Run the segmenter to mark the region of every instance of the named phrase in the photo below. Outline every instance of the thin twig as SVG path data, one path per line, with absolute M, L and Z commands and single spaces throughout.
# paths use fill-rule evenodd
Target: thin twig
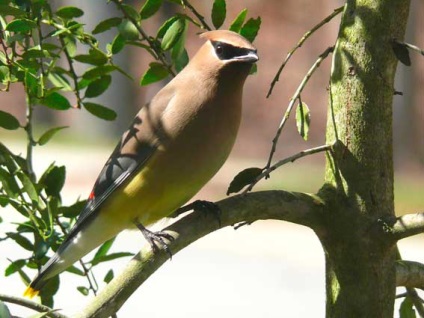
M 394 39 L 394 43 L 395 42 L 400 45 L 404 46 L 419 53 L 424 56 L 424 50 L 422 49 L 417 46 L 410 44 L 409 43 L 400 41 L 396 39 Z
M 309 70 L 298 87 L 295 93 L 292 97 L 285 113 L 280 123 L 276 134 L 272 142 L 272 146 L 267 164 L 265 169 L 268 169 L 271 165 L 274 153 L 275 153 L 277 144 L 283 128 L 290 115 L 291 112 L 296 101 L 299 97 L 307 83 L 313 74 L 320 65 L 323 60 L 331 53 L 333 52 L 334 48 L 333 46 L 328 48 L 322 53 Z
M 322 146 L 311 148 L 300 152 L 279 161 L 273 165 L 265 169 L 264 170 L 243 192 L 243 194 L 248 192 L 252 190 L 255 185 L 262 179 L 268 176 L 273 171 L 285 164 L 293 162 L 298 159 L 307 156 L 317 153 L 331 150 L 331 149 L 333 145 L 322 145 Z
M 202 28 L 208 30 L 208 31 L 212 30 L 206 22 L 204 18 L 191 4 L 188 0 L 182 0 L 183 5 L 189 8 L 192 13 L 197 17 L 200 22 Z
M 3 30 L 0 30 L 0 45 L 2 46 L 5 56 L 7 64 L 7 66 L 9 70 L 9 74 L 12 74 L 12 62 L 9 57 L 7 50 L 8 48 L 4 42 L 3 39 L 4 39 L 4 35 Z M 10 75 L 6 85 L 5 88 L 1 89 L 1 91 L 9 92 L 11 82 L 10 79 Z
M 424 212 L 420 212 L 422 213 L 406 214 L 397 218 L 397 219 L 393 226 L 388 231 L 390 235 L 392 235 L 395 240 L 399 240 L 408 237 L 422 233 L 424 233 Z
M 119 0 L 112 0 L 118 8 L 124 15 L 129 21 L 131 21 L 136 28 L 138 32 L 142 35 L 143 39 L 147 41 L 152 50 L 155 52 L 156 56 L 154 56 L 155 59 L 160 61 L 165 68 L 167 69 L 170 74 L 175 78 L 176 74 L 172 69 L 172 68 L 168 63 L 163 53 L 157 46 L 157 45 L 154 40 L 151 39 L 147 34 L 141 27 L 139 23 L 132 17 L 129 15 Z
M 5 302 L 16 304 L 42 313 L 48 312 L 48 317 L 57 318 L 66 318 L 68 317 L 62 314 L 61 314 L 46 306 L 32 301 L 24 298 L 2 294 L 0 294 L 0 300 L 1 300 Z
M 323 20 L 312 28 L 312 29 L 307 31 L 299 41 L 288 53 L 284 61 L 281 65 L 270 85 L 270 88 L 268 92 L 266 97 L 269 98 L 269 97 L 272 93 L 274 87 L 279 80 L 280 75 L 288 61 L 298 48 L 300 48 L 303 44 L 311 35 L 325 24 L 329 22 L 343 10 L 344 6 L 341 6 L 333 11 L 333 13 L 328 16 Z
M 69 68 L 69 72 L 72 74 L 72 78 L 74 85 L 74 91 L 73 91 L 76 97 L 77 101 L 77 108 L 79 109 L 81 108 L 82 100 L 79 92 L 78 85 L 78 77 L 75 71 L 73 64 L 73 60 L 68 51 L 65 44 L 64 40 L 62 36 L 58 36 L 62 47 L 65 54 L 66 59 L 68 63 Z

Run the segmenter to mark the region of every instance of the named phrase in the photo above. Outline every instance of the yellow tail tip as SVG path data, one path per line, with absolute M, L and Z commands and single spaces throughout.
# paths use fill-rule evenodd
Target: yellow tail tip
M 39 294 L 39 290 L 37 290 L 29 286 L 29 288 L 28 286 L 24 293 L 24 297 L 32 298 L 38 295 Z

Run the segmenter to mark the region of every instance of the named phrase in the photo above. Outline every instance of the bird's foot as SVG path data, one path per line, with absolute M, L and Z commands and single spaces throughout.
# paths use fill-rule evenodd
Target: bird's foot
M 170 217 L 174 218 L 177 217 L 183 213 L 190 211 L 190 210 L 203 212 L 206 213 L 212 213 L 216 218 L 220 228 L 221 226 L 221 210 L 218 205 L 212 202 L 204 200 L 197 200 L 193 202 L 176 210 Z
M 142 233 L 143 235 L 150 245 L 152 249 L 154 254 L 158 253 L 159 252 L 159 248 L 157 244 L 158 243 L 160 243 L 163 247 L 166 253 L 169 255 L 170 259 L 172 259 L 172 254 L 169 248 L 168 243 L 164 241 L 167 240 L 170 242 L 174 241 L 175 238 L 171 235 L 165 232 L 159 231 L 155 232 L 151 231 L 143 226 L 140 222 L 136 221 L 134 221 L 134 222 L 137 227 Z

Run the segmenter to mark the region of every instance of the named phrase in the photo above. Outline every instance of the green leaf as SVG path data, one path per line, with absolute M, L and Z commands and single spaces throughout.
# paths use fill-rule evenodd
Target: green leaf
M 5 274 L 4 274 L 6 277 L 11 275 L 12 274 L 16 272 L 20 269 L 26 265 L 26 261 L 25 259 L 22 259 L 14 261 L 13 262 L 9 264 L 9 265 L 5 270 Z
M 246 186 L 250 184 L 255 181 L 256 178 L 262 173 L 263 169 L 254 167 L 252 168 L 248 168 L 244 170 L 237 174 L 230 184 L 226 194 L 228 195 L 232 193 L 236 193 L 243 189 Z
M 97 258 L 103 257 L 103 256 L 107 255 L 108 252 L 112 246 L 115 240 L 115 238 L 112 238 L 101 245 L 99 249 L 97 251 L 95 255 L 92 260 L 93 261 Z
M 81 9 L 76 7 L 70 6 L 60 7 L 56 12 L 56 15 L 64 19 L 71 19 L 79 17 L 81 17 L 84 13 Z
M 64 129 L 69 127 L 67 126 L 62 126 L 58 127 L 52 128 L 42 134 L 37 143 L 41 146 L 44 145 L 51 140 L 52 137 L 58 132 Z
M 216 29 L 220 28 L 224 22 L 226 17 L 226 1 L 224 0 L 215 0 L 213 4 L 213 6 L 211 16 L 213 24 Z
M 104 65 L 92 68 L 91 68 L 84 73 L 82 77 L 85 79 L 90 80 L 92 80 L 112 72 L 118 69 L 115 65 Z
M 73 89 L 70 85 L 67 79 L 61 74 L 54 72 L 49 72 L 48 77 L 49 81 L 54 85 L 54 87 L 60 88 L 63 91 L 73 91 Z
M 11 318 L 10 312 L 8 308 L 5 304 L 4 302 L 0 301 L 0 317 L 5 318 Z
M 239 33 L 242 27 L 244 22 L 247 15 L 248 10 L 247 9 L 243 9 L 233 21 L 230 26 L 229 29 L 229 30 Z
M 90 293 L 89 292 L 88 288 L 87 288 L 83 286 L 79 286 L 78 288 L 77 286 L 77 289 L 79 292 L 85 296 L 86 296 Z
M 95 116 L 102 119 L 110 121 L 114 120 L 117 116 L 116 112 L 115 111 L 111 109 L 95 103 L 85 102 L 83 104 L 86 110 L 88 111 Z
M 121 6 L 129 16 L 133 19 L 137 21 L 140 21 L 141 19 L 140 14 L 134 9 L 135 8 L 129 5 L 123 4 Z
M 137 40 L 139 37 L 139 33 L 136 26 L 130 21 L 125 19 L 121 23 L 118 27 L 119 32 L 125 40 Z
M 19 245 L 23 248 L 29 251 L 32 251 L 33 249 L 33 244 L 25 237 L 18 233 L 8 232 L 6 233 L 7 237 L 8 237 L 13 240 Z
M 112 28 L 112 27 L 116 27 L 121 23 L 122 19 L 122 18 L 117 17 L 113 17 L 102 21 L 96 26 L 92 32 L 92 34 L 96 34 L 104 32 Z
M 240 34 L 245 37 L 248 41 L 253 42 L 257 35 L 261 25 L 261 19 L 260 17 L 256 18 L 257 19 L 252 18 L 247 21 L 240 30 Z
M 296 109 L 296 125 L 299 133 L 305 141 L 308 139 L 308 135 L 311 118 L 310 117 L 310 112 L 308 107 L 306 104 L 302 102 L 303 103 L 299 103 Z
M 182 53 L 175 59 L 174 60 L 174 65 L 177 72 L 180 72 L 189 62 L 189 57 L 187 51 L 184 49 Z
M 41 183 L 45 189 L 47 195 L 51 196 L 58 197 L 64 185 L 66 177 L 66 166 L 59 166 L 51 165 L 46 171 L 40 180 L 40 184 Z
M 7 31 L 16 32 L 26 32 L 32 30 L 32 29 L 37 27 L 37 25 L 34 21 L 26 19 L 16 19 L 7 24 L 6 29 Z
M 7 195 L 11 197 L 11 198 L 15 198 L 19 195 L 20 191 L 19 187 L 14 177 L 7 171 L 0 167 L 0 179 L 2 188 L 3 188 Z
M 403 301 L 400 306 L 399 313 L 399 317 L 402 318 L 416 318 L 416 314 L 414 309 L 413 308 L 413 303 L 411 299 L 407 295 Z
M 11 79 L 10 74 L 10 70 L 8 66 L 3 65 L 1 66 L 0 67 L 0 82 L 5 83 L 9 82 Z
M 64 36 L 63 39 L 65 46 L 65 48 L 70 56 L 70 57 L 74 57 L 75 56 L 77 47 L 75 38 L 70 36 Z
M 1 127 L 8 130 L 15 130 L 19 128 L 20 126 L 20 124 L 18 120 L 12 115 L 6 112 L 0 110 L 0 127 Z
M 79 276 L 85 276 L 84 272 L 76 267 L 74 266 L 70 266 L 72 267 L 69 267 L 65 270 L 68 272 L 75 274 Z
M 90 49 L 89 54 L 85 55 L 75 55 L 74 59 L 82 63 L 90 64 L 95 65 L 103 65 L 107 63 L 108 59 L 107 55 L 103 52 L 97 49 Z
M 21 10 L 17 8 L 6 5 L 0 5 L 0 16 L 4 17 L 7 16 L 22 17 L 26 15 L 26 12 Z
M 163 38 L 168 29 L 172 26 L 175 21 L 179 19 L 179 17 L 175 16 L 174 16 L 167 20 L 166 20 L 158 30 L 157 35 L 156 37 L 159 39 Z
M 62 95 L 56 92 L 54 92 L 46 96 L 42 99 L 39 100 L 41 104 L 53 109 L 60 110 L 66 110 L 72 107 L 71 106 L 71 105 L 67 98 L 66 98 Z
M 85 97 L 87 98 L 91 98 L 96 97 L 100 95 L 106 91 L 110 85 L 113 78 L 109 75 L 105 75 L 93 81 L 89 84 L 85 93 Z
M 55 295 L 59 288 L 60 284 L 60 280 L 59 275 L 58 275 L 49 279 L 40 292 L 40 297 L 43 304 L 52 308 L 54 307 L 53 297 L 51 296 Z
M 163 0 L 146 0 L 146 1 L 141 9 L 140 14 L 141 19 L 147 19 L 155 14 L 160 8 L 163 2 Z
M 49 311 L 36 314 L 30 316 L 27 318 L 39 318 L 50 317 L 52 312 L 58 311 L 54 309 L 50 310 Z
M 393 41 L 392 43 L 392 47 L 395 55 L 398 60 L 402 63 L 407 66 L 411 66 L 411 62 L 410 58 L 409 51 L 406 46 L 400 43 Z
M 111 44 L 111 53 L 115 55 L 116 54 L 120 52 L 125 46 L 126 42 L 125 38 L 120 34 L 117 34 L 117 35 L 114 39 Z
M 78 201 L 72 205 L 70 206 L 60 207 L 59 210 L 59 215 L 63 215 L 65 217 L 70 218 L 74 218 L 79 215 L 85 206 L 87 201 L 85 200 L 81 200 L 83 201 Z
M 184 32 L 186 26 L 185 19 L 178 18 L 177 20 L 173 22 L 171 26 L 168 28 L 163 37 L 163 39 L 161 43 L 161 48 L 165 51 L 166 51 L 172 48 L 178 41 Z
M 1 207 L 5 207 L 9 204 L 10 200 L 8 196 L 4 195 L 0 195 L 0 205 Z M 2 220 L 1 221 L 1 216 L 0 219 L 0 224 Z
M 23 186 L 23 190 L 27 193 L 33 203 L 38 203 L 39 201 L 39 197 L 36 189 L 34 184 L 28 176 L 28 175 L 23 172 L 24 171 L 19 171 L 18 170 L 17 175 Z
M 149 68 L 144 74 L 141 79 L 140 84 L 142 86 L 148 85 L 155 82 L 159 81 L 169 76 L 169 73 L 165 66 L 161 64 L 156 62 L 153 62 L 149 64 Z
M 110 269 L 105 276 L 103 280 L 105 283 L 109 283 L 114 277 L 114 273 L 112 269 Z
M 132 256 L 135 254 L 128 252 L 119 252 L 115 253 L 112 253 L 92 260 L 90 263 L 94 266 L 102 262 L 110 261 L 115 259 L 125 257 Z

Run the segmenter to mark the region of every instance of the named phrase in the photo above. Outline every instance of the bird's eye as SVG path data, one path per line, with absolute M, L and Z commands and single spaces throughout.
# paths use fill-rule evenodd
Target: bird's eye
M 221 45 L 217 45 L 215 49 L 216 52 L 219 56 L 222 52 L 223 54 L 223 46 Z

